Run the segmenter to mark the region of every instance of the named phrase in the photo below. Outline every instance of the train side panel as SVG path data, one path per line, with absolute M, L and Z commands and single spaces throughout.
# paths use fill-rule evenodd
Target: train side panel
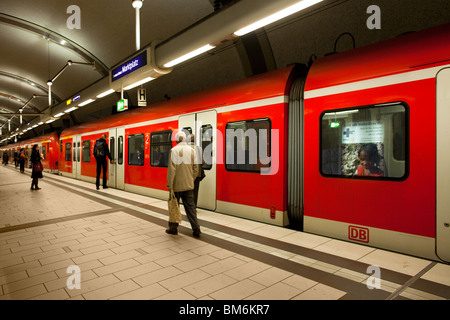
M 428 258 L 436 260 L 436 74 L 448 65 L 450 50 L 447 39 L 450 32 L 450 24 L 430 31 L 409 35 L 396 41 L 390 41 L 332 57 L 326 57 L 310 70 L 305 91 L 305 170 L 304 231 L 311 232 Z M 392 52 L 396 58 L 388 62 L 384 59 Z M 369 152 L 376 155 L 367 164 Z M 348 71 L 344 76 L 340 71 L 345 65 Z M 407 60 L 401 60 L 401 56 L 408 56 Z

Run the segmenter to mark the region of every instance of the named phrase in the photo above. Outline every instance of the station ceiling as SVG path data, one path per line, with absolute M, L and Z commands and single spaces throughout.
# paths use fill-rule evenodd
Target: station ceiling
M 60 104 L 78 92 L 107 77 L 111 68 L 122 60 L 136 52 L 135 25 L 135 10 L 132 6 L 132 0 L 0 0 L 0 125 L 3 129 L 2 135 L 6 135 L 9 118 L 13 129 L 21 126 L 19 116 L 11 116 L 23 108 L 23 126 L 35 119 L 51 105 Z M 141 47 L 145 46 L 155 40 L 165 40 L 170 39 L 204 20 L 245 0 L 144 0 L 140 13 Z M 349 0 L 325 0 L 315 6 L 315 12 L 320 12 L 320 7 L 331 7 L 338 3 L 345 3 Z M 48 98 L 48 88 L 47 81 L 56 77 L 51 88 L 51 102 Z M 258 0 L 248 0 L 258 7 Z M 366 8 L 372 1 L 363 1 Z M 67 67 L 68 61 L 73 61 L 71 65 Z

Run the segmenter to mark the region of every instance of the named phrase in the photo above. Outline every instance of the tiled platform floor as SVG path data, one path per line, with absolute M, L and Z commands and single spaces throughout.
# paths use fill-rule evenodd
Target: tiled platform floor
M 391 299 L 450 300 L 450 266 L 440 263 L 251 221 L 199 209 L 198 214 L 203 232 L 200 239 L 193 238 L 188 221 L 183 221 L 177 236 L 166 235 L 167 217 L 167 202 L 114 189 L 96 191 L 93 184 L 46 173 L 40 183 L 41 191 L 31 191 L 29 172 L 22 174 L 13 166 L 0 166 L 0 300 L 47 299 L 59 300 L 68 299 L 224 300 L 284 300 Z M 376 284 L 369 279 L 373 274 L 366 269 L 372 265 L 380 266 L 381 288 L 369 290 L 367 284 Z M 80 267 L 80 288 L 69 289 L 75 274 L 67 271 L 70 266 Z

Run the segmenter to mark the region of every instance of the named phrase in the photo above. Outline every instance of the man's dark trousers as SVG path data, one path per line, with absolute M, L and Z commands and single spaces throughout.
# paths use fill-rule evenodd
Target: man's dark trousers
M 96 176 L 96 186 L 98 190 L 100 183 L 100 175 L 103 168 L 103 188 L 106 188 L 107 186 L 107 175 L 106 177 L 107 171 L 107 160 L 106 156 L 101 156 L 96 158 L 97 167 Z

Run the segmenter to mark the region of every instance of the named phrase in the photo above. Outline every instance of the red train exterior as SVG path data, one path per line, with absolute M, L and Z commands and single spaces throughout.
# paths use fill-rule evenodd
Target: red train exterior
M 293 66 L 226 85 L 119 114 L 64 130 L 59 138 L 58 152 L 59 174 L 94 182 L 96 167 L 93 150 L 96 139 L 106 133 L 115 164 L 108 164 L 108 186 L 167 200 L 166 176 L 168 152 L 174 144 L 172 138 L 178 129 L 196 133 L 195 143 L 203 148 L 206 161 L 206 177 L 200 184 L 199 207 L 206 209 L 282 226 L 291 226 L 304 231 L 441 261 L 450 262 L 450 196 L 450 172 L 445 165 L 449 160 L 450 130 L 446 124 L 450 116 L 450 24 L 380 43 L 318 59 L 309 70 Z
M 9 156 L 9 164 L 14 163 L 14 153 L 20 151 L 23 147 L 27 156 L 25 167 L 28 167 L 29 163 L 29 158 L 31 154 L 31 150 L 33 145 L 37 144 L 43 158 L 41 161 L 43 165 L 45 172 L 57 173 L 59 169 L 58 161 L 59 153 L 59 141 L 57 132 L 52 133 L 48 134 L 12 144 L 6 146 L 0 147 L 0 151 L 4 152 L 8 152 Z
M 449 172 L 437 167 L 438 160 L 448 162 L 448 154 L 443 147 L 448 136 L 438 133 L 445 129 L 449 117 L 450 29 L 450 24 L 427 31 L 408 35 L 379 44 L 324 58 L 314 63 L 308 75 L 305 90 L 305 150 L 304 207 L 304 230 L 393 250 L 436 259 L 436 255 L 444 261 L 450 261 L 450 230 L 446 224 L 450 219 L 450 208 L 438 191 L 446 192 L 443 185 L 448 185 Z M 391 175 L 385 173 L 385 178 L 367 177 L 360 179 L 325 173 L 322 167 L 329 150 L 324 137 L 332 130 L 341 131 L 341 148 L 348 148 L 349 137 L 342 136 L 354 131 L 354 143 L 370 139 L 363 136 L 363 130 L 373 135 L 378 128 L 384 131 L 371 139 L 384 149 L 385 172 L 392 161 Z M 378 118 L 347 124 L 346 129 L 336 127 L 342 122 L 350 122 L 349 117 L 356 117 L 360 111 L 377 113 Z M 404 145 L 401 160 L 393 159 L 396 145 Z M 330 118 L 335 129 L 327 128 L 323 117 Z M 401 110 L 403 125 L 393 123 Z M 397 137 L 386 132 L 395 130 L 396 124 L 399 128 Z M 440 112 L 443 123 L 438 124 L 436 112 Z M 437 177 L 444 179 L 444 184 L 438 186 Z M 438 146 L 437 139 L 445 139 L 444 143 Z M 394 146 L 393 152 L 389 152 L 389 144 Z

